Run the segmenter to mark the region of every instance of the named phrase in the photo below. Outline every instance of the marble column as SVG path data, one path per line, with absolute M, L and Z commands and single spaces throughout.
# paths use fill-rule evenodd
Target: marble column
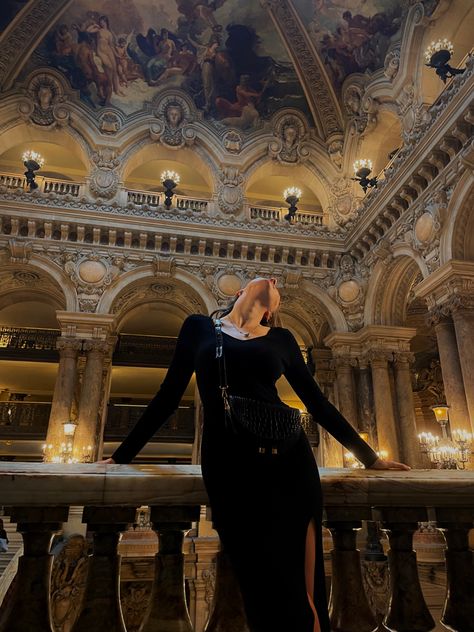
M 399 417 L 399 424 L 401 444 L 401 457 L 403 462 L 414 468 L 423 468 L 423 461 L 418 439 L 417 433 L 414 402 L 411 379 L 410 364 L 414 359 L 413 353 L 407 352 L 395 352 L 394 357 L 395 385 Z
M 63 422 L 70 420 L 71 410 L 77 378 L 77 357 L 82 344 L 81 340 L 75 338 L 61 337 L 57 341 L 57 347 L 60 357 L 58 371 L 56 379 L 48 428 L 46 442 L 48 444 L 58 445 L 64 441 Z
M 450 316 L 441 314 L 439 310 L 435 310 L 430 313 L 430 320 L 436 332 L 442 374 L 446 399 L 446 404 L 450 407 L 449 414 L 450 424 L 451 430 L 461 429 L 469 430 L 470 425 L 469 415 L 464 387 L 463 378 L 458 350 L 458 346 L 454 324 Z
M 104 340 L 86 340 L 84 344 L 84 349 L 87 353 L 87 357 L 80 396 L 78 425 L 74 442 L 75 448 L 81 453 L 84 446 L 91 446 L 90 461 L 98 460 L 102 439 L 103 428 L 101 404 L 108 395 L 104 391 L 104 367 L 106 358 L 111 352 L 111 346 L 109 342 Z
M 368 432 L 370 445 L 376 445 L 377 441 L 376 432 L 374 406 L 373 390 L 369 363 L 366 358 L 359 358 L 356 385 L 359 418 L 361 431 Z
M 391 352 L 372 350 L 369 354 L 371 365 L 376 421 L 378 440 L 378 449 L 387 451 L 389 460 L 400 461 L 400 456 L 399 443 L 394 412 L 391 390 L 388 361 L 393 357 Z
M 456 336 L 461 370 L 465 396 L 469 415 L 468 420 L 469 423 L 464 426 L 464 429 L 474 433 L 474 323 L 474 299 L 471 297 L 465 297 L 461 296 L 457 298 L 456 305 L 452 309 L 452 314 Z
M 336 370 L 336 374 L 338 394 L 338 407 L 340 411 L 349 422 L 357 429 L 357 407 L 353 369 L 353 362 L 351 358 L 347 357 L 335 357 L 334 364 Z

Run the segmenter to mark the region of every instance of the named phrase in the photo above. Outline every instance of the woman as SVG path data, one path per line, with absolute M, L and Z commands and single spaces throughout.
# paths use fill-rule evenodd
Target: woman
M 305 434 L 301 433 L 295 445 L 282 454 L 262 453 L 236 437 L 226 428 L 224 410 L 220 391 L 215 326 L 211 318 L 199 315 L 187 317 L 180 332 L 173 360 L 161 388 L 129 435 L 106 463 L 127 463 L 134 457 L 176 408 L 194 371 L 204 407 L 204 427 L 202 441 L 202 471 L 212 510 L 213 521 L 232 563 L 240 584 L 250 630 L 256 632 L 330 632 L 325 588 L 321 526 L 322 514 L 322 495 L 317 465 Z M 308 371 L 295 338 L 287 329 L 267 326 L 281 303 L 275 279 L 256 278 L 238 293 L 232 307 L 220 312 L 228 382 L 231 394 L 280 405 L 275 383 L 283 374 L 313 417 L 368 467 L 376 469 L 411 469 L 404 464 L 381 460 L 337 410 L 324 396 Z

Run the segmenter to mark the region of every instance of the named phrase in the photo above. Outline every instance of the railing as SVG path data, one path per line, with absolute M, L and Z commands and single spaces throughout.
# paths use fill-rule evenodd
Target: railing
M 51 402 L 36 402 L 11 401 L 7 402 L 0 402 L 0 437 L 5 438 L 14 438 L 45 439 L 46 435 L 51 409 Z
M 47 351 L 56 351 L 56 342 L 60 334 L 60 330 L 46 329 L 22 328 L 0 327 L 0 351 L 28 350 Z
M 127 203 L 138 206 L 160 207 L 164 202 L 164 196 L 162 192 L 155 193 L 147 191 L 135 190 L 127 190 Z M 172 206 L 179 209 L 184 210 L 188 209 L 196 212 L 207 211 L 209 203 L 209 201 L 205 199 L 200 199 L 192 197 L 180 195 L 174 195 L 172 199 Z
M 53 193 L 62 196 L 68 195 L 72 197 L 80 197 L 84 191 L 84 183 L 79 183 L 36 175 L 36 181 L 39 188 L 44 194 Z M 23 175 L 3 173 L 0 176 L 0 187 L 3 186 L 9 189 L 18 189 L 27 190 L 27 185 L 26 179 Z
M 113 360 L 115 365 L 126 364 L 137 366 L 169 366 L 176 346 L 176 338 L 170 337 L 120 334 L 115 348 Z
M 105 428 L 105 441 L 112 441 L 123 440 L 134 426 L 142 414 L 147 405 L 134 405 L 109 403 Z M 194 440 L 194 408 L 190 407 L 180 407 L 166 422 L 154 436 L 154 441 L 161 442 L 192 443 Z
M 0 186 L 3 186 L 9 189 L 26 189 L 26 179 L 23 175 L 3 173 L 0 176 Z
M 200 508 L 208 502 L 199 466 L 76 465 L 0 464 L 0 502 L 23 535 L 25 552 L 20 561 L 15 589 L 0 613 L 0 632 L 50 632 L 50 541 L 68 519 L 68 506 L 84 506 L 83 519 L 94 539 L 94 553 L 89 560 L 84 606 L 73 627 L 74 632 L 103 629 L 125 632 L 118 590 L 120 567 L 117 549 L 120 533 L 137 520 L 137 510 L 149 505 L 151 527 L 158 533 L 161 547 L 157 555 L 150 608 L 146 612 L 142 631 L 164 629 L 164 621 L 173 621 L 173 629 L 201 632 L 191 621 L 188 608 L 192 595 L 184 592 L 183 535 L 204 515 Z M 320 469 L 324 502 L 324 524 L 333 538 L 330 606 L 331 629 L 341 632 L 371 632 L 377 628 L 377 622 L 364 587 L 359 550 L 356 546 L 356 535 L 364 521 L 377 522 L 389 540 L 388 564 L 391 581 L 388 602 L 383 621 L 385 627 L 395 632 L 427 632 L 436 626 L 421 589 L 412 537 L 422 522 L 431 521 L 446 542 L 447 591 L 441 621 L 448 629 L 466 632 L 472 631 L 474 574 L 473 553 L 469 548 L 468 535 L 474 521 L 474 472 L 413 470 L 408 472 L 333 470 Z M 212 612 L 208 632 L 227 629 L 244 630 L 244 625 L 232 627 L 242 610 L 225 555 L 219 554 Z M 383 553 L 369 563 L 387 565 Z M 202 560 L 194 555 L 194 563 L 202 570 Z
M 258 207 L 250 206 L 250 219 L 260 219 L 268 221 L 273 220 L 279 222 L 284 221 L 284 216 L 288 213 L 288 209 L 277 208 L 273 207 Z M 321 213 L 301 212 L 296 212 L 294 220 L 295 223 L 308 224 L 318 226 L 323 226 L 323 216 Z

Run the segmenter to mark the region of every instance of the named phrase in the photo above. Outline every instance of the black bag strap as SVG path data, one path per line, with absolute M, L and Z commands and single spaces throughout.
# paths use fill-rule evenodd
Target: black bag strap
M 226 412 L 230 411 L 227 377 L 226 364 L 225 359 L 222 329 L 222 323 L 220 319 L 216 319 L 214 323 L 216 338 L 216 359 L 218 360 L 219 372 L 219 385 Z

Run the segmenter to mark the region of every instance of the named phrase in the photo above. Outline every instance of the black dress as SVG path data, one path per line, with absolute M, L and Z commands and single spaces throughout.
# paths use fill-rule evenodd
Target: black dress
M 253 448 L 240 444 L 225 428 L 223 407 L 220 394 L 214 325 L 209 316 L 194 315 L 186 319 L 179 334 L 175 354 L 162 386 L 132 431 L 112 456 L 117 463 L 129 463 L 177 407 L 194 370 L 204 409 L 204 423 L 201 458 L 203 479 L 209 496 L 214 524 L 236 571 L 244 600 L 249 626 L 252 632 L 314 632 L 314 617 L 307 598 L 304 571 L 306 534 L 310 520 L 314 519 L 317 537 L 314 600 L 322 632 L 330 632 L 325 585 L 321 525 L 322 515 L 322 493 L 317 465 L 306 435 L 302 432 L 297 445 L 282 455 L 260 454 Z M 283 375 L 317 422 L 329 432 L 367 466 L 376 461 L 376 454 L 322 393 L 307 368 L 295 338 L 286 328 L 272 328 L 266 336 L 243 340 L 224 334 L 224 343 L 228 381 L 231 393 L 280 404 L 275 383 Z

